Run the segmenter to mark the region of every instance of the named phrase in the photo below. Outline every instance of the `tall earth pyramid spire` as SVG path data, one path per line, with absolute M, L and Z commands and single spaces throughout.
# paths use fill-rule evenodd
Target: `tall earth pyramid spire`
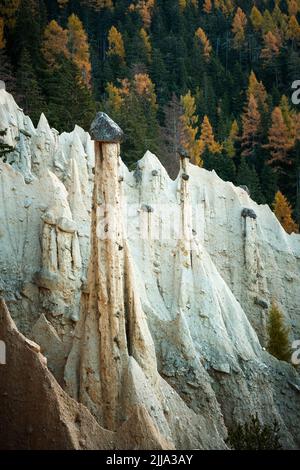
M 122 420 L 125 409 L 126 394 L 124 390 L 124 379 L 128 375 L 129 359 L 131 355 L 145 371 L 150 366 L 151 372 L 157 373 L 155 350 L 140 303 L 138 294 L 134 292 L 133 271 L 123 227 L 123 222 L 121 181 L 119 177 L 120 151 L 120 143 L 123 137 L 123 131 L 104 113 L 98 113 L 91 126 L 91 135 L 94 140 L 95 150 L 95 178 L 92 205 L 91 236 L 91 250 L 88 273 L 88 293 L 83 295 L 81 319 L 77 327 L 78 343 L 80 362 L 75 365 L 72 361 L 76 353 L 70 355 L 66 368 L 65 377 L 67 387 L 72 395 L 87 406 L 106 428 L 116 430 Z

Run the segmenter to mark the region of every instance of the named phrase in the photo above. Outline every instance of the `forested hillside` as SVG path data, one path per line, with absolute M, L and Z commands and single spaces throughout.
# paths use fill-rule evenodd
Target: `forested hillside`
M 0 0 L 0 77 L 18 102 L 37 124 L 41 112 L 45 113 L 51 125 L 60 131 L 71 131 L 76 123 L 88 129 L 96 110 L 104 110 L 122 126 L 126 136 L 122 149 L 122 157 L 131 168 L 147 149 L 158 155 L 172 176 L 176 176 L 179 146 L 185 147 L 194 163 L 208 169 L 215 169 L 220 177 L 240 185 L 246 185 L 257 202 L 270 204 L 287 232 L 297 231 L 300 220 L 300 105 L 292 104 L 292 82 L 300 79 L 300 0 L 271 1 L 267 0 L 70 0 Z

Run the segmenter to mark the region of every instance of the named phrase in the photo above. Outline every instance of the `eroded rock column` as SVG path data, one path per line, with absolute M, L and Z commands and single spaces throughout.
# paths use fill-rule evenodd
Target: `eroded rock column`
M 90 264 L 89 281 L 90 292 L 89 299 L 89 309 L 97 313 L 99 320 L 100 342 L 99 358 L 103 419 L 103 423 L 107 428 L 115 429 L 116 418 L 122 383 L 122 372 L 126 366 L 130 347 L 127 343 L 124 301 L 124 262 L 122 214 L 119 185 L 119 144 L 123 135 L 121 130 L 105 113 L 98 113 L 91 127 L 91 135 L 95 143 L 95 182 L 93 196 L 91 258 Z
M 102 425 L 111 430 L 117 430 L 121 424 L 132 412 L 133 406 L 140 402 L 135 389 L 137 377 L 133 377 L 135 368 L 142 370 L 141 375 L 154 387 L 158 380 L 155 350 L 152 338 L 149 331 L 136 286 L 134 267 L 128 246 L 123 225 L 124 215 L 124 203 L 121 189 L 122 181 L 119 174 L 121 129 L 104 113 L 98 113 L 91 127 L 91 136 L 95 143 L 95 179 L 92 206 L 91 237 L 91 252 L 88 272 L 87 291 L 83 293 L 81 318 L 76 329 L 72 351 L 69 355 L 65 371 L 66 390 L 75 398 L 86 405 Z

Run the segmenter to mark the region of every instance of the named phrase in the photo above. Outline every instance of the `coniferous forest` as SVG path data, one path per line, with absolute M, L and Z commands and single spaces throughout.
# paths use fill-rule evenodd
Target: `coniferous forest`
M 178 148 L 184 147 L 195 164 L 210 170 L 214 169 L 220 177 L 237 185 L 247 186 L 253 199 L 259 203 L 269 204 L 287 232 L 299 232 L 300 214 L 300 105 L 291 97 L 297 93 L 295 81 L 300 80 L 300 0 L 71 0 L 0 0 L 0 79 L 5 81 L 7 89 L 37 126 L 41 111 L 46 115 L 51 126 L 60 131 L 71 131 L 76 123 L 87 130 L 97 110 L 105 111 L 123 128 L 126 137 L 122 149 L 122 158 L 131 169 L 148 149 L 158 156 L 173 178 L 178 174 Z

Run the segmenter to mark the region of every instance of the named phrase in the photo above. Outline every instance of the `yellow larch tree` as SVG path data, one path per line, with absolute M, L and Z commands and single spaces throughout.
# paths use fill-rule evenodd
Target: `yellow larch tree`
M 299 232 L 299 226 L 295 222 L 292 217 L 292 209 L 286 197 L 279 191 L 277 191 L 273 205 L 273 209 L 276 216 L 280 223 L 287 233 L 291 234 L 292 232 L 297 233 Z
M 261 13 L 255 4 L 252 8 L 250 15 L 251 22 L 255 30 L 260 30 L 262 26 L 263 22 L 263 17 Z
M 288 24 L 287 33 L 287 38 L 293 41 L 295 41 L 300 42 L 300 27 L 298 22 L 295 16 L 293 15 L 292 15 L 289 20 Z
M 178 0 L 179 9 L 181 12 L 184 11 L 187 6 L 190 5 L 194 6 L 196 9 L 198 6 L 198 1 L 196 0 Z
M 264 147 L 269 150 L 270 154 L 270 158 L 268 160 L 269 164 L 281 162 L 289 163 L 288 156 L 288 152 L 292 145 L 292 140 L 288 129 L 285 123 L 280 107 L 276 106 L 272 113 L 272 122 L 268 132 L 268 143 Z
M 204 58 L 207 62 L 209 60 L 212 49 L 210 42 L 206 35 L 206 34 L 203 29 L 199 27 L 196 31 L 195 34 L 196 44 L 201 47 Z
M 295 116 L 295 111 L 291 109 L 289 102 L 289 100 L 286 95 L 282 95 L 279 106 L 281 111 L 284 122 L 294 142 L 294 140 L 296 136 L 296 130 L 295 125 L 296 121 Z
M 203 144 L 205 150 L 205 148 L 210 152 L 216 154 L 216 153 L 220 153 L 222 149 L 221 145 L 215 141 L 213 130 L 208 117 L 209 116 L 205 115 L 201 126 L 201 132 L 200 139 Z
M 245 40 L 245 28 L 247 23 L 247 19 L 245 14 L 242 9 L 238 7 L 232 23 L 232 31 L 234 35 L 234 41 L 233 39 L 234 47 L 236 48 L 240 48 L 243 44 Z
M 128 6 L 129 11 L 138 11 L 141 17 L 143 22 L 144 28 L 148 29 L 151 25 L 152 17 L 152 12 L 155 5 L 155 0 L 138 0 L 137 4 L 132 3 Z
M 288 16 L 286 15 L 282 12 L 278 3 L 276 3 L 271 15 L 274 25 L 274 29 L 270 30 L 279 37 L 281 42 L 286 35 L 287 28 L 287 24 Z
M 276 26 L 272 16 L 269 10 L 267 9 L 265 9 L 263 15 L 263 20 L 261 28 L 262 29 L 262 33 L 265 34 L 269 31 L 273 32 L 274 34 L 276 30 Z
M 109 44 L 108 55 L 114 56 L 112 55 L 118 56 L 124 63 L 125 57 L 125 50 L 124 43 L 122 35 L 117 29 L 115 26 L 112 26 L 109 31 L 108 36 L 108 42 Z
M 181 97 L 180 102 L 183 109 L 183 114 L 180 118 L 182 124 L 182 128 L 181 145 L 185 148 L 189 155 L 192 161 L 195 165 L 202 166 L 203 162 L 201 158 L 201 155 L 203 151 L 203 143 L 197 136 L 199 130 L 198 125 L 198 116 L 194 113 L 196 113 L 196 109 L 195 98 L 192 96 L 190 91 L 185 95 Z
M 288 11 L 290 16 L 294 15 L 295 16 L 296 16 L 300 9 L 300 2 L 297 2 L 297 0 L 287 0 Z
M 119 81 L 120 86 L 116 86 L 112 83 L 108 83 L 106 87 L 106 91 L 108 98 L 106 101 L 108 108 L 113 109 L 114 112 L 119 112 L 121 109 L 125 99 L 135 94 L 138 96 L 143 98 L 147 104 L 154 110 L 158 110 L 157 100 L 155 90 L 155 86 L 151 79 L 149 75 L 145 73 L 138 73 L 134 75 L 133 80 L 130 81 L 126 78 Z
M 43 56 L 49 67 L 53 69 L 58 67 L 58 58 L 61 56 L 70 57 L 70 55 L 67 44 L 68 44 L 68 32 L 61 27 L 55 20 L 51 20 L 45 29 L 41 48 Z
M 68 26 L 68 47 L 72 60 L 79 70 L 80 70 L 82 82 L 88 87 L 90 87 L 91 77 L 91 64 L 90 59 L 88 39 L 82 23 L 78 17 L 73 13 L 68 19 L 67 28 Z
M 141 16 L 145 27 L 148 28 L 150 27 L 152 18 L 152 12 L 155 5 L 155 0 L 143 0 L 139 2 L 140 6 L 139 5 L 140 14 Z
M 142 39 L 145 49 L 147 56 L 148 62 L 152 62 L 151 61 L 152 48 L 150 38 L 148 34 L 144 28 L 141 28 L 139 34 L 141 39 Z
M 206 14 L 210 14 L 212 11 L 212 1 L 210 0 L 204 0 L 203 6 L 203 10 Z
M 63 9 L 68 5 L 69 1 L 69 0 L 57 0 L 58 5 L 60 9 Z
M 267 63 L 272 61 L 272 59 L 278 56 L 280 52 L 281 44 L 280 39 L 274 34 L 270 31 L 268 31 L 264 36 L 264 45 L 261 51 L 261 58 Z
M 114 114 L 118 113 L 121 109 L 124 101 L 124 97 L 121 88 L 117 87 L 111 83 L 108 83 L 106 87 L 107 98 L 106 103 L 109 110 L 114 112 Z
M 288 97 L 284 95 L 282 95 L 279 105 L 281 110 L 283 119 L 289 133 L 290 143 L 290 147 L 293 147 L 300 134 L 300 113 L 297 113 L 295 109 L 290 106 L 290 101 Z
M 187 0 L 178 0 L 179 9 L 181 12 L 184 11 L 187 5 Z
M 267 93 L 262 81 L 258 81 L 256 76 L 252 69 L 249 77 L 247 93 L 247 98 L 249 99 L 251 93 L 254 97 L 260 110 L 267 111 L 268 107 L 267 102 Z
M 228 138 L 225 140 L 224 145 L 225 150 L 227 155 L 231 158 L 233 158 L 234 157 L 236 153 L 235 148 L 235 143 L 238 139 L 239 129 L 239 127 L 236 119 L 232 123 L 229 134 Z
M 236 7 L 237 6 L 235 1 L 233 0 L 215 0 L 215 7 L 216 9 L 220 9 L 225 16 L 232 16 L 234 11 Z
M 216 0 L 215 1 L 215 7 L 216 9 L 220 9 L 225 16 L 228 16 L 232 14 L 234 9 L 234 4 L 232 0 L 218 0 L 216 3 Z
M 15 25 L 16 21 L 17 13 L 21 3 L 21 0 L 1 0 L 0 8 L 1 10 L 1 15 L 4 21 L 5 26 L 9 28 L 9 29 L 13 29 Z
M 143 96 L 149 103 L 150 105 L 153 109 L 157 109 L 158 107 L 156 100 L 155 86 L 151 80 L 151 79 L 148 74 L 144 73 L 137 73 L 139 74 L 135 74 L 133 82 L 136 92 L 139 96 Z
M 261 117 L 255 97 L 251 93 L 249 96 L 247 105 L 242 116 L 242 125 L 243 129 L 242 136 L 241 140 L 242 156 L 248 157 L 254 154 L 257 146 L 259 142 L 259 133 L 261 121 Z

